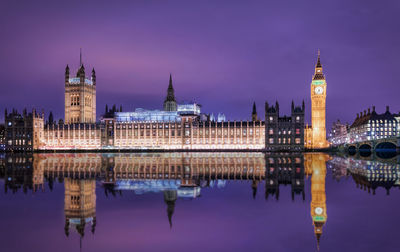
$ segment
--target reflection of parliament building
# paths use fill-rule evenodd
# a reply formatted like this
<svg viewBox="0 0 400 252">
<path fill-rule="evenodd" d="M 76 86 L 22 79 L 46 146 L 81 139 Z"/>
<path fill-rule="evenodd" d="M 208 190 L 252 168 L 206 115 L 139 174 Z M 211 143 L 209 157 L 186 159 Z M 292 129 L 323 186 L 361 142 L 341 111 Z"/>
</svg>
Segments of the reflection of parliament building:
<svg viewBox="0 0 400 252">
<path fill-rule="evenodd" d="M 293 201 L 295 196 L 301 194 L 303 201 L 305 200 L 304 183 L 304 159 L 302 154 L 294 155 L 286 155 L 279 153 L 281 154 L 271 155 L 266 157 L 265 188 L 266 186 L 265 198 L 268 199 L 270 195 L 275 197 L 278 201 L 279 197 L 279 184 L 287 185 L 291 185 L 291 196 Z"/>
<path fill-rule="evenodd" d="M 0 177 L 4 182 L 4 191 L 10 193 L 43 191 L 45 187 L 51 190 L 56 181 L 64 183 L 65 233 L 68 237 L 72 229 L 83 237 L 86 229 L 94 233 L 96 226 L 96 181 L 101 181 L 101 185 L 97 190 L 103 190 L 107 194 L 117 195 L 122 191 L 132 191 L 136 194 L 161 193 L 164 198 L 166 219 L 171 227 L 177 200 L 181 198 L 198 198 L 205 187 L 225 187 L 228 180 L 248 181 L 249 197 L 258 193 L 268 200 L 280 198 L 280 186 L 290 186 L 291 194 L 284 197 L 305 199 L 304 185 L 306 177 L 311 176 L 311 193 L 310 212 L 316 240 L 319 245 L 327 218 L 327 207 L 325 187 L 326 165 L 331 168 L 334 177 L 351 176 L 358 188 L 372 194 L 382 189 L 388 192 L 391 188 L 400 186 L 400 167 L 397 162 L 385 163 L 369 160 L 346 159 L 339 157 L 330 157 L 326 154 L 308 153 L 303 155 L 295 153 L 275 153 L 271 154 L 253 153 L 193 153 L 188 153 L 114 154 L 64 153 L 52 154 L 48 153 L 28 155 L 10 154 L 0 156 Z M 265 181 L 265 188 L 260 188 Z"/>
<path fill-rule="evenodd" d="M 319 56 L 311 86 L 312 114 L 312 127 L 304 127 L 305 105 L 299 106 L 291 105 L 291 114 L 287 116 L 279 116 L 279 103 L 272 107 L 266 102 L 265 111 L 265 120 L 259 120 L 254 103 L 252 120 L 242 121 L 226 121 L 225 116 L 221 115 L 216 119 L 201 112 L 201 106 L 195 103 L 178 104 L 176 100 L 171 75 L 162 110 L 153 110 L 137 109 L 131 112 L 124 112 L 120 109 L 107 107 L 100 121 L 96 122 L 96 71 L 92 70 L 89 77 L 81 60 L 76 76 L 71 74 L 68 64 L 65 70 L 65 112 L 64 121 L 54 121 L 53 116 L 49 116 L 49 121 L 45 120 L 43 112 L 39 113 L 34 110 L 30 113 L 25 112 L 22 116 L 14 110 L 10 113 L 5 112 L 6 151 L 58 150 L 211 150 L 245 150 L 286 151 L 301 151 L 305 148 L 324 148 L 328 147 L 326 140 L 325 117 L 326 83 Z"/>
<path fill-rule="evenodd" d="M 224 187 L 227 180 L 249 181 L 249 188 L 254 198 L 259 190 L 260 184 L 265 181 L 264 199 L 280 199 L 280 186 L 290 186 L 293 201 L 298 195 L 304 201 L 305 197 L 304 184 L 305 175 L 311 176 L 311 213 L 316 237 L 319 242 L 322 233 L 322 229 L 327 217 L 326 212 L 325 180 L 326 172 L 325 163 L 328 158 L 326 154 L 318 154 L 278 153 L 269 155 L 250 153 L 176 153 L 128 154 L 92 154 L 86 153 L 66 154 L 35 154 L 26 158 L 21 155 L 8 155 L 0 159 L 0 176 L 5 178 L 5 190 L 16 192 L 22 189 L 25 193 L 29 190 L 44 190 L 44 184 L 47 180 L 50 190 L 54 181 L 64 182 L 64 193 L 65 233 L 67 237 L 73 229 L 83 237 L 87 228 L 94 233 L 96 226 L 96 180 L 100 180 L 102 185 L 100 189 L 107 194 L 117 195 L 122 191 L 128 190 L 140 194 L 152 192 L 163 194 L 166 207 L 166 214 L 170 226 L 172 227 L 174 212 L 178 198 L 198 198 L 203 187 Z"/>
<path fill-rule="evenodd" d="M 86 224 L 90 224 L 92 233 L 94 233 L 96 224 L 96 195 L 95 191 L 96 187 L 96 183 L 95 179 L 87 179 L 85 180 L 81 179 L 65 178 L 64 182 L 65 192 L 64 208 L 65 214 L 65 233 L 68 237 L 70 228 L 74 227 L 79 234 L 83 237 L 84 236 L 85 228 Z"/>
</svg>

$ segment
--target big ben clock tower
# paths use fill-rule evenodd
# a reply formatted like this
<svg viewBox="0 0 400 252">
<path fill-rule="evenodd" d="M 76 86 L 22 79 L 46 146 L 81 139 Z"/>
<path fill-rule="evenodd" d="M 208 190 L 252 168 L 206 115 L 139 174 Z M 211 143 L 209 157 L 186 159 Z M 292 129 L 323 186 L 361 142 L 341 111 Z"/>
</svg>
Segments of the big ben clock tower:
<svg viewBox="0 0 400 252">
<path fill-rule="evenodd" d="M 311 84 L 311 95 L 312 127 L 312 148 L 327 148 L 329 145 L 326 139 L 326 96 L 327 86 L 325 78 L 320 60 L 320 53 L 318 50 L 318 58 L 317 63 L 315 67 L 315 72 Z"/>
</svg>

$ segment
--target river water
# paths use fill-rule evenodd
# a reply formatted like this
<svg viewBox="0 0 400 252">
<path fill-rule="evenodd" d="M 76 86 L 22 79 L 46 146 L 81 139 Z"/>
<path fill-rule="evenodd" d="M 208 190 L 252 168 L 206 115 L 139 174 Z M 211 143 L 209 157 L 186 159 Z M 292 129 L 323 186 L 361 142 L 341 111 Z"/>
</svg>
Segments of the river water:
<svg viewBox="0 0 400 252">
<path fill-rule="evenodd" d="M 277 153 L 273 154 L 253 153 L 193 153 L 126 153 L 116 154 L 104 153 L 0 154 L 0 251 L 335 251 L 399 251 L 400 203 L 400 166 L 398 157 L 382 159 L 376 157 L 336 156 L 320 153 Z"/>
</svg>

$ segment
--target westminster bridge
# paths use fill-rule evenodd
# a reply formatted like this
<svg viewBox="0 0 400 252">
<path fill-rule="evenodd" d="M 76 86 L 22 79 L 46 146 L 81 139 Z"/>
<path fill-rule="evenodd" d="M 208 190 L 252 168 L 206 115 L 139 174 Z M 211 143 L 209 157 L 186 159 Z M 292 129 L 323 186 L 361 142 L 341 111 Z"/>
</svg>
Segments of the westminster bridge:
<svg viewBox="0 0 400 252">
<path fill-rule="evenodd" d="M 339 150 L 344 150 L 351 153 L 362 152 L 389 151 L 396 152 L 400 152 L 400 137 L 392 137 L 388 138 L 385 138 L 359 141 L 351 143 L 346 143 L 338 146 Z"/>
</svg>

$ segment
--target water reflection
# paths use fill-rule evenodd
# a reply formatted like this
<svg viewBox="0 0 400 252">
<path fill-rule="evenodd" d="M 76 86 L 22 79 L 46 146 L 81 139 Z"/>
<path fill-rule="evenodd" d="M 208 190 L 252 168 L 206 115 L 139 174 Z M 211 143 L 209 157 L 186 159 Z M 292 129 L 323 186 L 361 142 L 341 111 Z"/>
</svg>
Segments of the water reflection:
<svg viewBox="0 0 400 252">
<path fill-rule="evenodd" d="M 91 228 L 91 231 L 94 235 L 96 224 L 96 195 L 95 191 L 96 187 L 95 179 L 81 179 L 65 178 L 64 184 L 65 192 L 64 206 L 65 218 L 65 235 L 69 236 L 71 227 L 73 228 L 83 237 L 85 233 L 85 228 L 86 224 L 90 224 Z"/>
<path fill-rule="evenodd" d="M 389 195 L 392 188 L 396 187 L 400 188 L 400 166 L 398 162 L 398 157 L 393 157 L 379 161 L 368 158 L 361 159 L 340 157 L 336 156 L 328 163 L 328 167 L 332 169 L 333 175 L 337 180 L 347 177 L 351 177 L 355 183 L 356 187 L 369 193 L 370 194 L 375 195 L 378 188 L 386 189 L 386 194 Z"/>
<path fill-rule="evenodd" d="M 325 191 L 326 167 L 326 162 L 331 158 L 326 154 L 305 154 L 305 164 L 307 175 L 311 175 L 311 215 L 313 222 L 314 227 L 314 231 L 317 241 L 317 246 L 319 250 L 320 239 L 322 235 L 323 227 L 327 220 L 326 192 Z"/>
<path fill-rule="evenodd" d="M 279 201 L 281 186 L 290 186 L 292 202 L 298 200 L 304 202 L 306 197 L 305 179 L 310 178 L 311 186 L 309 192 L 311 196 L 310 211 L 315 238 L 318 250 L 328 215 L 325 185 L 328 167 L 332 172 L 332 176 L 337 180 L 351 177 L 357 187 L 374 195 L 377 188 L 383 188 L 389 193 L 391 188 L 399 186 L 399 165 L 396 159 L 391 159 L 384 163 L 376 160 L 340 157 L 336 156 L 332 157 L 326 154 L 310 153 L 305 154 L 295 153 L 264 154 L 260 153 L 161 153 L 139 154 L 73 154 L 61 153 L 63 154 L 4 155 L 0 157 L 0 177 L 4 179 L 4 189 L 6 193 L 45 191 L 45 187 L 52 191 L 55 182 L 64 183 L 64 208 L 65 222 L 64 231 L 67 238 L 73 229 L 81 238 L 85 236 L 85 230 L 94 234 L 96 229 L 96 189 L 108 196 L 123 195 L 123 191 L 132 191 L 136 194 L 159 193 L 163 195 L 169 226 L 172 230 L 175 205 L 178 198 L 193 199 L 200 197 L 204 188 L 225 188 L 228 180 L 249 181 L 249 197 L 256 198 L 258 192 L 264 190 L 264 196 L 267 201 Z"/>
</svg>

